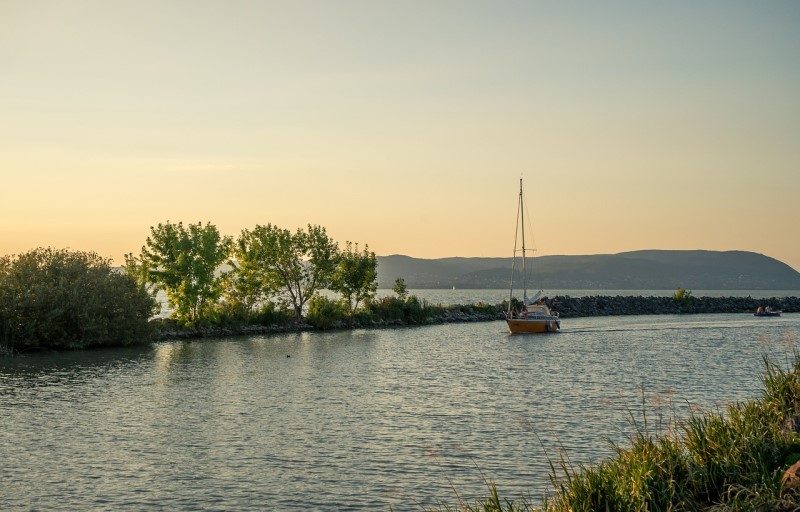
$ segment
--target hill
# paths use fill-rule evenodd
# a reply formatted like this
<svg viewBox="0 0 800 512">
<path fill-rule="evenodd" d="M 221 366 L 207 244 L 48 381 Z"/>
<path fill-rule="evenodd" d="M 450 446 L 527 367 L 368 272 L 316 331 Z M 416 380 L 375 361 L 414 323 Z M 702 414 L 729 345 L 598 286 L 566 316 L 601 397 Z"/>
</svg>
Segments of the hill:
<svg viewBox="0 0 800 512">
<path fill-rule="evenodd" d="M 569 256 L 545 256 L 534 258 L 528 279 L 534 283 L 533 287 L 563 289 L 673 289 L 679 287 L 691 289 L 759 289 L 794 290 L 800 289 L 800 273 L 785 263 L 761 254 L 743 251 L 667 250 L 642 250 L 612 254 Z M 478 258 L 456 257 L 433 259 L 423 259 L 400 255 L 378 256 L 378 280 L 380 288 L 391 288 L 397 276 L 404 278 L 409 288 L 452 288 L 499 289 L 508 287 L 512 268 L 511 258 Z M 515 283 L 521 282 L 522 275 L 518 270 L 514 278 Z"/>
</svg>

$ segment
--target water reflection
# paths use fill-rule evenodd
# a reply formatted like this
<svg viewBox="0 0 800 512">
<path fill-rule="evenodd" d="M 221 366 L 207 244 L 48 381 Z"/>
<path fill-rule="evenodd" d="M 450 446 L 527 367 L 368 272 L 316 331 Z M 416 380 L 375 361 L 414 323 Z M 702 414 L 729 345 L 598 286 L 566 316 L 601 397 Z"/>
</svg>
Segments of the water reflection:
<svg viewBox="0 0 800 512">
<path fill-rule="evenodd" d="M 16 395 L 22 390 L 49 387 L 72 386 L 84 385 L 93 380 L 102 378 L 109 372 L 120 372 L 149 358 L 152 352 L 151 347 L 131 347 L 127 348 L 106 349 L 72 352 L 55 352 L 29 353 L 11 357 L 0 357 L 0 395 Z"/>
</svg>

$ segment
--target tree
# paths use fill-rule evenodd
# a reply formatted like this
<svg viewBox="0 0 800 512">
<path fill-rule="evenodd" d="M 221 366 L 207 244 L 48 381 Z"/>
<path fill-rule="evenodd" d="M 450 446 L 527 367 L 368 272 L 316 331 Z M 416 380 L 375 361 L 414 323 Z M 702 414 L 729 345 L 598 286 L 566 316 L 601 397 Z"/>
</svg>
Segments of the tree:
<svg viewBox="0 0 800 512">
<path fill-rule="evenodd" d="M 241 311 L 248 317 L 253 314 L 257 306 L 265 305 L 277 291 L 275 282 L 270 279 L 269 270 L 265 264 L 263 240 L 253 232 L 243 230 L 233 246 L 229 263 L 233 269 L 225 276 L 224 287 L 224 296 L 225 304 Z"/>
<path fill-rule="evenodd" d="M 338 250 L 337 244 L 328 236 L 324 227 L 309 224 L 307 230 L 299 229 L 294 233 L 271 224 L 265 226 L 257 225 L 252 231 L 244 230 L 240 238 L 249 249 L 248 257 L 251 261 L 253 269 L 264 277 L 264 285 L 273 289 L 282 291 L 294 310 L 296 319 L 302 318 L 303 307 L 316 291 L 329 286 L 333 271 L 335 267 Z"/>
<path fill-rule="evenodd" d="M 394 285 L 393 290 L 399 299 L 404 301 L 408 295 L 408 291 L 405 282 L 403 278 L 398 277 L 395 281 Z"/>
<path fill-rule="evenodd" d="M 364 247 L 363 251 L 359 251 L 358 244 L 354 245 L 350 242 L 346 242 L 346 249 L 339 254 L 331 283 L 331 289 L 341 293 L 348 305 L 348 313 L 350 318 L 357 309 L 359 304 L 374 297 L 377 290 L 377 260 L 374 252 L 369 251 L 368 246 Z"/>
<path fill-rule="evenodd" d="M 217 274 L 218 267 L 227 259 L 231 243 L 231 238 L 221 236 L 216 227 L 210 223 L 189 224 L 186 228 L 181 222 L 174 224 L 168 222 L 150 228 L 151 234 L 146 240 L 139 257 L 135 257 L 131 254 L 126 255 L 126 266 L 130 275 L 139 275 L 141 280 L 148 282 L 165 291 L 170 306 L 174 308 L 174 315 L 178 320 L 191 325 L 207 317 L 221 294 L 223 274 Z"/>
<path fill-rule="evenodd" d="M 129 276 L 112 269 L 110 260 L 100 257 L 96 253 L 39 248 L 17 256 L 0 257 L 0 343 L 20 351 L 32 349 L 72 349 L 102 346 L 129 345 L 148 342 L 152 331 L 147 321 L 157 308 L 157 304 L 144 287 Z"/>
</svg>

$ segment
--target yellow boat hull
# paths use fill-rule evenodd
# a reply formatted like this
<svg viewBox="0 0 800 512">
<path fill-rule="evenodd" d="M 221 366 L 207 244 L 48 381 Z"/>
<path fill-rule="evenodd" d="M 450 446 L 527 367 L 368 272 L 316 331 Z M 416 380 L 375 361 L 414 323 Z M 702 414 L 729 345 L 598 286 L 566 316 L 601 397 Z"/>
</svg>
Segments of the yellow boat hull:
<svg viewBox="0 0 800 512">
<path fill-rule="evenodd" d="M 519 333 L 539 333 L 558 332 L 560 328 L 558 320 L 544 319 L 537 319 L 533 320 L 525 319 L 507 319 L 508 328 L 510 333 L 514 334 Z"/>
</svg>

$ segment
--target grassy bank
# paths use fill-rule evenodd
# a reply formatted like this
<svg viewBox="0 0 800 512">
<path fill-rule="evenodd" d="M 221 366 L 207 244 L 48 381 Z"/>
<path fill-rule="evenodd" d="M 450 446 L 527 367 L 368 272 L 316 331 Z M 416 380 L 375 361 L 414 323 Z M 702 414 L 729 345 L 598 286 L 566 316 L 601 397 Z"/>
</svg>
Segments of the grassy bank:
<svg viewBox="0 0 800 512">
<path fill-rule="evenodd" d="M 794 473 L 800 469 L 800 355 L 795 354 L 792 365 L 786 370 L 767 362 L 763 380 L 764 391 L 760 398 L 728 406 L 724 413 L 708 412 L 674 424 L 666 433 L 652 434 L 642 425 L 628 447 L 617 447 L 615 456 L 595 466 L 574 468 L 564 459 L 551 461 L 551 476 L 554 492 L 541 503 L 505 500 L 492 485 L 489 498 L 474 505 L 463 504 L 459 509 L 484 512 L 541 511 L 545 512 L 620 511 L 792 511 L 800 508 L 800 478 Z"/>
</svg>

